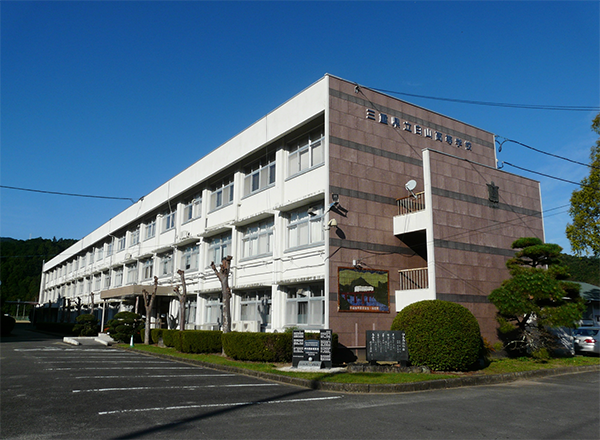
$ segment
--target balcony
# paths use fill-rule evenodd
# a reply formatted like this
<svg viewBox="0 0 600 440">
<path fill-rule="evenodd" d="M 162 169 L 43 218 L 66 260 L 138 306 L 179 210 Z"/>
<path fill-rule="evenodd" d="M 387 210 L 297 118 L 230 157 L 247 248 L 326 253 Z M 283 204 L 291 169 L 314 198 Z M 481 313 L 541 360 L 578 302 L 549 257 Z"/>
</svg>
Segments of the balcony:
<svg viewBox="0 0 600 440">
<path fill-rule="evenodd" d="M 397 198 L 398 211 L 398 215 L 405 215 L 425 210 L 425 192 L 420 192 L 413 195 L 398 199 Z"/>
<path fill-rule="evenodd" d="M 429 287 L 428 274 L 428 270 L 427 266 L 422 268 L 417 268 L 411 269 L 399 270 L 399 290 L 403 290 L 426 289 Z"/>
</svg>

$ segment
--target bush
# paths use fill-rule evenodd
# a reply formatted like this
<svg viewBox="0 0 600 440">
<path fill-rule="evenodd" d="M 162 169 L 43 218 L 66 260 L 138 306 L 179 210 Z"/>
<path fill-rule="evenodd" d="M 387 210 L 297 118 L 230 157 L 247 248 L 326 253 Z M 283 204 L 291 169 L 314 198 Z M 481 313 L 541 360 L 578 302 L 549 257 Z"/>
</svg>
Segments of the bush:
<svg viewBox="0 0 600 440">
<path fill-rule="evenodd" d="M 173 329 L 163 329 L 162 334 L 164 346 L 175 348 L 177 351 L 181 351 L 181 344 L 180 331 Z"/>
<path fill-rule="evenodd" d="M 77 322 L 73 328 L 73 333 L 80 336 L 98 336 L 99 324 L 97 318 L 91 314 L 82 314 L 76 318 L 76 322 Z"/>
<path fill-rule="evenodd" d="M 482 341 L 479 325 L 476 319 L 468 309 L 456 303 L 438 300 L 427 300 L 411 304 L 399 312 L 392 324 L 391 330 L 401 330 L 405 331 L 410 361 L 415 366 L 428 366 L 431 370 L 444 371 L 465 371 L 469 369 L 478 361 L 482 348 Z"/>
<path fill-rule="evenodd" d="M 134 342 L 141 342 L 142 340 L 140 333 L 144 326 L 144 322 L 139 314 L 124 311 L 126 312 L 120 312 L 115 315 L 113 319 L 109 320 L 107 324 L 108 328 L 108 333 L 114 340 L 126 343 L 130 342 L 132 334 L 134 338 Z"/>
<path fill-rule="evenodd" d="M 221 331 L 193 330 L 186 330 L 181 332 L 179 336 L 181 341 L 181 351 L 185 353 L 221 353 L 222 351 Z"/>
<path fill-rule="evenodd" d="M 292 333 L 247 333 L 231 332 L 222 335 L 222 343 L 226 355 L 237 360 L 264 362 L 291 362 L 292 358 Z"/>
<path fill-rule="evenodd" d="M 163 336 L 162 337 L 163 331 L 165 329 L 161 329 L 159 328 L 157 329 L 151 329 L 150 334 L 150 338 L 152 343 L 154 344 L 158 344 L 160 340 Z"/>
<path fill-rule="evenodd" d="M 11 317 L 12 316 L 2 314 L 0 317 L 1 321 L 0 322 L 0 335 L 9 335 L 14 328 L 16 324 L 16 322 L 15 318 Z"/>
</svg>

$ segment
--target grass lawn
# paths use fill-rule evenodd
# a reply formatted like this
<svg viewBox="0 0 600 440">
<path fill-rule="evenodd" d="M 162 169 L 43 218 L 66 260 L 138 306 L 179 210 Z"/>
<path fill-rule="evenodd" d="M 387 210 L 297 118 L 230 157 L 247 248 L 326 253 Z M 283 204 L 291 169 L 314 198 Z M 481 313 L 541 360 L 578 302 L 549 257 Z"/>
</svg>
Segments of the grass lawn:
<svg viewBox="0 0 600 440">
<path fill-rule="evenodd" d="M 257 371 L 279 375 L 326 382 L 345 383 L 366 383 L 375 384 L 404 383 L 443 379 L 473 375 L 498 374 L 519 372 L 575 366 L 594 365 L 600 365 L 600 357 L 577 356 L 572 358 L 553 359 L 546 362 L 536 361 L 528 358 L 510 359 L 495 359 L 484 369 L 472 372 L 462 373 L 354 373 L 340 372 L 336 373 L 322 372 L 299 372 L 281 371 L 277 369 L 290 364 L 279 364 L 235 361 L 218 354 L 194 354 L 180 353 L 172 348 L 163 348 L 155 346 L 136 345 L 133 350 L 171 356 L 181 359 L 185 359 Z M 121 347 L 130 347 L 125 344 L 120 344 Z"/>
</svg>

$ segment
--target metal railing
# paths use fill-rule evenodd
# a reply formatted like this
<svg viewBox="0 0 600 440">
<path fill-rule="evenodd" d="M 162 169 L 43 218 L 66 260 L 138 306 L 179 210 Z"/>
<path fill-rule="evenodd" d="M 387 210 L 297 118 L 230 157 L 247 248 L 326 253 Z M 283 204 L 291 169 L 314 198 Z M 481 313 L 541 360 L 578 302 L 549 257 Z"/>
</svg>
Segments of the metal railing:
<svg viewBox="0 0 600 440">
<path fill-rule="evenodd" d="M 417 212 L 425 209 L 425 192 L 420 192 L 413 195 L 398 199 L 397 198 L 398 210 L 398 215 L 405 215 L 411 213 Z"/>
<path fill-rule="evenodd" d="M 399 270 L 400 285 L 399 290 L 403 290 L 424 289 L 428 288 L 428 270 L 425 266 L 425 268 L 419 268 L 411 269 Z"/>
</svg>

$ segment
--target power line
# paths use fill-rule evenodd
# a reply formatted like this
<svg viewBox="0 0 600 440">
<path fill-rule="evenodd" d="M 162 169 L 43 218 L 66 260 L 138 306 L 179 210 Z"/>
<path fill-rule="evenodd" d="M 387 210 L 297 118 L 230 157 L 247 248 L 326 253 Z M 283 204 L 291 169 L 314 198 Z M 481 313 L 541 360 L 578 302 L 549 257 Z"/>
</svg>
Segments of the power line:
<svg viewBox="0 0 600 440">
<path fill-rule="evenodd" d="M 502 147 L 505 142 L 510 142 L 515 143 L 524 147 L 543 154 L 564 160 L 573 163 L 591 168 L 599 169 L 593 165 L 580 162 L 561 156 L 557 155 L 538 149 L 517 141 L 505 138 L 502 139 L 506 139 L 499 143 L 498 151 L 500 152 L 502 151 Z"/>
<path fill-rule="evenodd" d="M 553 179 L 573 184 L 580 186 L 587 187 L 594 189 L 598 189 L 596 186 L 584 184 L 579 182 L 576 182 L 565 179 L 550 175 L 538 172 L 521 167 L 515 165 L 505 161 L 502 162 L 502 163 L 521 170 Z"/>
<path fill-rule="evenodd" d="M 467 100 L 420 95 L 374 88 L 369 89 L 385 93 L 420 98 L 442 101 L 463 103 L 476 105 L 502 107 L 526 109 L 545 110 L 570 111 L 599 111 L 600 107 L 590 106 L 570 106 L 548 105 L 519 104 L 503 103 L 484 101 Z"/>
<path fill-rule="evenodd" d="M 120 200 L 128 200 L 135 204 L 135 200 L 131 199 L 132 198 L 114 197 L 107 196 L 89 195 L 79 194 L 49 191 L 33 189 L 24 188 L 8 186 L 4 185 L 0 185 L 0 188 L 10 189 L 24 191 L 40 193 L 49 194 L 69 196 L 91 198 L 107 199 Z"/>
</svg>

